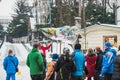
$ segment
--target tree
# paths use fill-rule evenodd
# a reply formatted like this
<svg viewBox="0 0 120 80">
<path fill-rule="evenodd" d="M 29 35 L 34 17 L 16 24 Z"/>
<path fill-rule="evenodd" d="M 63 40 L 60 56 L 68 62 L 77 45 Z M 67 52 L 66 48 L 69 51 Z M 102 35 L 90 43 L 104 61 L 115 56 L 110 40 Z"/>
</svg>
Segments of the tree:
<svg viewBox="0 0 120 80">
<path fill-rule="evenodd" d="M 115 24 L 117 24 L 117 9 L 119 9 L 120 8 L 120 5 L 117 4 L 120 2 L 119 0 L 112 0 L 112 2 L 111 2 L 111 0 L 108 0 L 108 4 L 110 8 L 113 10 L 114 16 L 115 17 Z M 113 2 L 113 3 L 112 3 Z"/>
<path fill-rule="evenodd" d="M 26 0 L 18 0 L 15 5 L 15 13 L 17 13 L 12 16 L 13 18 L 13 19 L 10 24 L 7 30 L 8 34 L 16 38 L 18 37 L 27 36 L 28 32 L 28 28 L 29 14 L 31 11 L 30 10 L 30 6 L 29 8 L 28 4 Z"/>
<path fill-rule="evenodd" d="M 115 24 L 115 22 L 114 13 L 110 12 L 106 12 L 106 8 L 104 6 L 93 4 L 88 4 L 86 7 L 85 13 L 86 11 L 85 15 L 86 13 L 86 22 L 90 22 L 88 23 L 92 24 L 102 23 Z"/>
<path fill-rule="evenodd" d="M 0 40 L 4 35 L 3 36 L 4 31 L 3 26 L 0 24 Z"/>
<path fill-rule="evenodd" d="M 59 27 L 64 25 L 68 25 L 72 26 L 75 25 L 75 19 L 74 19 L 77 15 L 78 17 L 78 7 L 76 7 L 76 4 L 79 3 L 75 1 L 77 0 L 55 0 L 55 3 L 52 4 L 56 6 L 51 6 L 52 10 L 51 12 L 52 14 L 52 22 L 50 23 L 54 23 L 51 25 L 54 27 Z"/>
</svg>

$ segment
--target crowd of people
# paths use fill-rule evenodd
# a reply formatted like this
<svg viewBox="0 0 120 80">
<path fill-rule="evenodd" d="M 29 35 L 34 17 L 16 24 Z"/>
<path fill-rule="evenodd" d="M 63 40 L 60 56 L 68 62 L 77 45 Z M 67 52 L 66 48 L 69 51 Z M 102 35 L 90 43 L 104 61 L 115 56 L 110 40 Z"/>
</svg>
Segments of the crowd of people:
<svg viewBox="0 0 120 80">
<path fill-rule="evenodd" d="M 74 46 L 74 50 L 71 55 L 70 53 L 70 49 L 68 47 L 64 47 L 63 49 L 63 53 L 62 54 L 54 53 L 51 55 L 52 61 L 48 63 L 46 62 L 46 58 L 45 58 L 47 53 L 46 52 L 50 47 L 52 43 L 45 47 L 41 44 L 36 43 L 34 44 L 32 49 L 30 52 L 27 57 L 26 64 L 30 69 L 30 75 L 32 80 L 86 80 L 120 80 L 120 46 L 118 47 L 118 51 L 113 48 L 110 42 L 106 42 L 104 45 L 104 50 L 100 50 L 102 49 L 98 46 L 97 45 L 95 49 L 89 48 L 88 49 L 86 53 L 83 53 L 81 49 L 81 44 L 75 44 Z M 19 63 L 18 59 L 17 58 L 14 54 L 12 50 L 9 50 L 8 55 L 4 60 L 3 65 L 7 75 L 6 78 L 6 80 L 10 80 L 11 77 L 13 79 L 11 80 L 16 80 L 15 78 L 15 74 L 17 71 L 17 69 L 16 69 Z M 38 51 L 41 50 L 43 51 Z"/>
</svg>

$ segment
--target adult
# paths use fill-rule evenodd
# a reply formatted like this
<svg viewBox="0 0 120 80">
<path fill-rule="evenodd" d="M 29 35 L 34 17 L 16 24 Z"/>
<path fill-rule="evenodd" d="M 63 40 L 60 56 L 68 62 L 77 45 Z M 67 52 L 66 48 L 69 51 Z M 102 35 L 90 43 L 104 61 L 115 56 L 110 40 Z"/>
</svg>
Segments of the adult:
<svg viewBox="0 0 120 80">
<path fill-rule="evenodd" d="M 38 44 L 38 48 L 41 52 L 43 55 L 44 56 L 46 56 L 46 51 L 49 50 L 50 46 L 51 48 L 52 42 L 49 43 L 49 44 L 45 46 L 41 43 Z"/>
<path fill-rule="evenodd" d="M 43 74 L 43 78 L 45 78 L 46 74 L 46 70 L 47 66 L 45 65 L 47 65 L 46 58 L 46 51 L 49 50 L 50 46 L 51 48 L 52 42 L 51 42 L 47 45 L 45 47 L 43 43 L 39 43 L 38 45 L 38 49 L 41 53 L 43 58 L 44 66 L 45 67 L 44 70 Z"/>
<path fill-rule="evenodd" d="M 99 76 L 102 78 L 104 78 L 104 80 L 112 80 L 112 76 L 114 67 L 114 61 L 116 54 L 116 50 L 110 48 L 112 47 L 112 46 L 110 42 L 106 42 L 104 45 L 105 50 L 104 51 L 103 59 L 102 64 L 102 68 L 101 72 Z"/>
<path fill-rule="evenodd" d="M 70 50 L 66 47 L 63 49 L 63 53 L 58 60 L 56 64 L 54 69 L 56 74 L 55 75 L 55 79 L 58 80 L 71 80 L 71 72 L 74 71 L 74 67 L 75 67 L 74 63 L 72 59 L 72 56 L 70 54 Z"/>
<path fill-rule="evenodd" d="M 120 44 L 118 48 L 117 56 L 114 63 L 114 69 L 112 77 L 113 80 L 120 80 Z"/>
<path fill-rule="evenodd" d="M 71 80 L 82 80 L 84 67 L 85 67 L 85 59 L 84 55 L 81 50 L 81 45 L 79 44 L 75 44 L 74 49 L 73 56 L 74 54 L 73 59 L 74 60 L 76 67 L 76 69 L 73 73 L 72 71 Z"/>
<path fill-rule="evenodd" d="M 95 68 L 96 71 L 94 72 L 96 72 L 95 75 L 94 79 L 96 80 L 100 80 L 99 77 L 100 72 L 102 68 L 102 62 L 103 56 L 103 52 L 99 46 L 98 45 L 95 49 L 96 54 L 97 56 Z"/>
<path fill-rule="evenodd" d="M 15 75 L 17 71 L 16 72 L 16 68 L 18 65 L 19 64 L 18 59 L 15 55 L 11 49 L 10 49 L 8 53 L 8 56 L 4 58 L 3 66 L 6 72 L 7 76 L 6 75 L 6 80 L 11 80 L 9 79 L 16 80 Z"/>
<path fill-rule="evenodd" d="M 96 56 L 94 53 L 92 48 L 89 48 L 88 50 L 88 54 L 85 56 L 86 60 L 86 65 L 88 72 L 89 73 L 85 76 L 89 79 L 86 80 L 92 80 L 92 76 L 93 78 L 95 74 L 95 65 L 97 57 Z"/>
<path fill-rule="evenodd" d="M 38 44 L 35 44 L 34 43 L 33 48 L 29 54 L 28 54 L 26 63 L 29 68 L 30 68 L 30 72 L 31 78 L 33 80 L 43 80 L 43 76 L 42 78 L 44 68 L 44 64 L 43 59 L 41 53 L 40 54 L 38 50 L 37 47 L 38 49 Z"/>
</svg>

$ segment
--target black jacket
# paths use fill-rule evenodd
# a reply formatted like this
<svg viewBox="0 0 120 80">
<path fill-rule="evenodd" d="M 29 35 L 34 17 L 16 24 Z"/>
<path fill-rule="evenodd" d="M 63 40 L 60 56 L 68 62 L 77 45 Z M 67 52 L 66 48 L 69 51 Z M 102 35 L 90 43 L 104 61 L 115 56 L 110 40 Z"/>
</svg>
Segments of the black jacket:
<svg viewBox="0 0 120 80">
<path fill-rule="evenodd" d="M 59 77 L 57 77 L 57 80 L 70 80 L 71 75 L 70 77 L 72 71 L 74 67 L 74 62 L 73 64 L 72 56 L 61 55 L 61 56 L 58 60 L 55 66 L 54 70 L 58 73 Z"/>
<path fill-rule="evenodd" d="M 98 54 L 97 52 L 97 56 L 95 69 L 99 72 L 101 71 L 102 65 L 103 56 L 103 52 L 101 50 Z"/>
<path fill-rule="evenodd" d="M 114 70 L 112 78 L 114 79 L 112 80 L 120 80 L 120 55 L 118 55 L 115 60 L 114 66 Z"/>
</svg>

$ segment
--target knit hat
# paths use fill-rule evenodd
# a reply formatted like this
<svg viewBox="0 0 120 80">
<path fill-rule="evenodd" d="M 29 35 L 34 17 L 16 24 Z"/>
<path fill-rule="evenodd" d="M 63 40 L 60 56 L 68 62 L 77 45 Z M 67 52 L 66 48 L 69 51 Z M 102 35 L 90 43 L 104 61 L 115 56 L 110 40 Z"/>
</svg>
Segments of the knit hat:
<svg viewBox="0 0 120 80">
<path fill-rule="evenodd" d="M 55 53 L 53 54 L 52 55 L 52 60 L 56 61 L 58 59 L 58 55 L 59 54 Z"/>
<path fill-rule="evenodd" d="M 110 42 L 109 42 L 107 42 L 103 45 L 107 48 L 113 47 L 112 46 Z"/>
<path fill-rule="evenodd" d="M 69 48 L 65 47 L 63 50 L 64 55 L 65 54 L 70 52 Z"/>
</svg>

